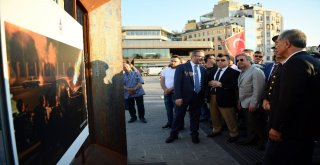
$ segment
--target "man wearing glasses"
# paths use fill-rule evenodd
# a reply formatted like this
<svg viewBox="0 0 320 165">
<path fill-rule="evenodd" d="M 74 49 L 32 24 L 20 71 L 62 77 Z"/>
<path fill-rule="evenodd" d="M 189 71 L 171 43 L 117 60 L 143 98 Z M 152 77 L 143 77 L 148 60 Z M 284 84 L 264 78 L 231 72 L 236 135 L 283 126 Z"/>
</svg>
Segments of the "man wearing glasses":
<svg viewBox="0 0 320 165">
<path fill-rule="evenodd" d="M 204 95 L 206 80 L 206 71 L 204 67 L 199 64 L 203 61 L 204 55 L 204 50 L 196 50 L 192 52 L 191 59 L 188 63 L 180 64 L 176 69 L 174 79 L 175 108 L 176 115 L 173 122 L 171 131 L 170 136 L 166 139 L 166 143 L 170 143 L 177 139 L 178 139 L 178 133 L 184 119 L 184 115 L 188 107 L 190 117 L 190 127 L 193 144 L 197 144 L 200 142 L 199 137 L 198 128 L 199 130 L 199 122 L 201 107 L 204 101 Z"/>
<path fill-rule="evenodd" d="M 253 52 L 255 51 L 251 49 L 244 49 L 242 53 L 244 53 L 252 58 L 250 59 L 253 59 L 253 63 L 252 66 L 256 67 L 262 70 L 264 70 L 265 65 L 263 63 L 263 56 L 262 52 L 258 51 Z"/>
<path fill-rule="evenodd" d="M 252 65 L 252 61 L 251 57 L 246 54 L 241 54 L 237 56 L 237 65 L 241 71 L 240 75 L 238 79 L 239 97 L 238 109 L 242 112 L 244 116 L 244 120 L 246 127 L 246 138 L 238 141 L 237 143 L 243 145 L 255 145 L 257 142 L 259 148 L 265 144 L 267 138 L 264 123 L 264 119 L 261 117 L 265 114 L 261 107 L 260 109 L 260 104 L 265 84 L 265 77 L 263 71 Z M 256 140 L 258 136 L 258 141 Z"/>
<path fill-rule="evenodd" d="M 253 56 L 253 60 L 255 64 L 261 64 L 259 65 L 263 64 L 263 55 L 261 51 L 255 51 Z"/>
<path fill-rule="evenodd" d="M 235 107 L 236 105 L 238 85 L 237 80 L 238 80 L 239 72 L 229 67 L 229 63 L 230 59 L 229 55 L 218 54 L 216 61 L 218 68 L 215 69 L 209 77 L 208 87 L 209 85 L 211 95 L 210 100 L 210 110 L 212 122 L 213 129 L 211 133 L 206 136 L 210 137 L 214 137 L 221 134 L 222 130 L 222 124 L 221 122 L 223 117 L 229 130 L 229 138 L 227 141 L 231 143 L 237 140 L 239 135 L 239 130 L 237 124 L 235 112 Z"/>
</svg>

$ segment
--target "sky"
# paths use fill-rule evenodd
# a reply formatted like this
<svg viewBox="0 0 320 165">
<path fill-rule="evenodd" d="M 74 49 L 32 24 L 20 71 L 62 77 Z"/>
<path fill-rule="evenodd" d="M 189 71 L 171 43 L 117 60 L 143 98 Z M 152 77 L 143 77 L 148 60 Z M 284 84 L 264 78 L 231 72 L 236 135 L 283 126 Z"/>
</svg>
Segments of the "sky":
<svg viewBox="0 0 320 165">
<path fill-rule="evenodd" d="M 161 26 L 170 30 L 181 32 L 188 20 L 194 19 L 198 22 L 201 15 L 211 12 L 215 4 L 217 4 L 218 0 L 122 0 L 122 26 Z M 284 22 L 284 30 L 289 29 L 301 29 L 307 36 L 307 46 L 318 46 L 320 43 L 320 22 L 318 22 L 320 14 L 320 0 L 244 0 L 233 0 L 245 4 L 255 4 L 260 3 L 264 8 L 277 11 L 282 14 Z"/>
</svg>

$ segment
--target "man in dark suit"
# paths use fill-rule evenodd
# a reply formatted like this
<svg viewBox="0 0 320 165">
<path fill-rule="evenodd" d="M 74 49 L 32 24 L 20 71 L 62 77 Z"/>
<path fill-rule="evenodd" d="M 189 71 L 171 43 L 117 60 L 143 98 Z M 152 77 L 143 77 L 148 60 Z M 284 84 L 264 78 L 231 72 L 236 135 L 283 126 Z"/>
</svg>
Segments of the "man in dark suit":
<svg viewBox="0 0 320 165">
<path fill-rule="evenodd" d="M 178 137 L 179 128 L 181 127 L 184 119 L 184 114 L 187 108 L 189 109 L 190 117 L 190 125 L 192 140 L 192 142 L 196 144 L 199 143 L 198 133 L 199 125 L 199 119 L 201 110 L 201 106 L 204 100 L 204 91 L 206 83 L 206 78 L 205 74 L 206 72 L 205 68 L 198 64 L 203 61 L 204 55 L 204 50 L 196 50 L 192 52 L 191 60 L 184 64 L 179 65 L 176 69 L 174 79 L 175 106 L 176 115 L 174 119 L 170 136 L 166 139 L 166 143 L 170 143 L 177 139 Z"/>
<path fill-rule="evenodd" d="M 285 59 L 281 59 L 278 55 L 278 57 L 276 56 L 277 52 L 278 51 L 274 48 L 276 47 L 274 46 L 270 49 L 272 49 L 274 54 L 273 56 L 273 60 L 274 62 L 267 65 L 266 66 L 263 70 L 266 78 L 266 84 L 263 95 L 263 101 L 262 106 L 265 111 L 266 109 L 267 120 L 269 116 L 270 104 L 270 100 L 273 94 L 273 91 L 277 81 L 278 81 L 281 68 L 280 60 L 281 61 Z M 275 46 L 277 43 L 277 39 L 279 35 L 277 35 L 272 38 L 272 39 L 275 43 Z"/>
<path fill-rule="evenodd" d="M 279 35 L 276 46 L 277 56 L 285 60 L 281 61 L 282 65 L 279 80 L 274 87 L 273 93 L 274 97 L 270 101 L 269 135 L 269 140 L 265 154 L 263 164 L 267 165 L 272 164 L 311 164 L 314 145 L 314 135 L 320 132 L 319 114 L 320 72 L 320 62 L 313 58 L 305 51 L 306 43 L 306 35 L 300 30 L 292 29 L 294 30 L 286 30 Z"/>
<path fill-rule="evenodd" d="M 276 57 L 276 50 L 274 45 L 271 49 L 273 50 L 273 62 L 271 63 L 266 64 L 263 70 L 263 71 L 265 75 L 266 81 L 267 83 L 269 79 L 270 79 L 271 75 L 278 66 L 277 67 L 278 63 L 279 65 L 280 59 Z M 278 35 L 275 35 L 277 36 L 272 37 L 273 43 L 274 41 L 276 45 L 276 41 L 278 37 Z"/>
<path fill-rule="evenodd" d="M 230 59 L 229 55 L 218 54 L 216 61 L 218 66 L 212 73 L 208 78 L 209 82 L 208 84 L 211 90 L 210 109 L 211 116 L 213 129 L 211 133 L 206 136 L 210 137 L 214 137 L 221 134 L 222 130 L 222 124 L 221 122 L 223 117 L 229 130 L 229 136 L 228 142 L 233 142 L 238 139 L 239 131 L 236 118 L 235 109 L 237 98 L 238 82 L 238 77 L 240 72 L 229 67 L 229 63 Z"/>
</svg>

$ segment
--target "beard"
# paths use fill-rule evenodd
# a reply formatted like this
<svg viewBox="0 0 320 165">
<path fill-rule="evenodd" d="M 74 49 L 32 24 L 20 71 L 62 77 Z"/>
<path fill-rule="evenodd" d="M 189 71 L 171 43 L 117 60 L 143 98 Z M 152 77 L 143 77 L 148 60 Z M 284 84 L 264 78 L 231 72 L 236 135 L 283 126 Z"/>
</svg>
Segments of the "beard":
<svg viewBox="0 0 320 165">
<path fill-rule="evenodd" d="M 169 66 L 174 69 L 178 66 L 175 65 L 171 65 Z"/>
</svg>

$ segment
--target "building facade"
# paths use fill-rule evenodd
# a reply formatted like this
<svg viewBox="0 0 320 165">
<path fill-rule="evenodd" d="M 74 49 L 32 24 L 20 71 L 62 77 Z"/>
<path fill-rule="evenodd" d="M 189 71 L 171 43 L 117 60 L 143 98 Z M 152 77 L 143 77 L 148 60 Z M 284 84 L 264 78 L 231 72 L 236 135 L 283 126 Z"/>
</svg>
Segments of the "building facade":
<svg viewBox="0 0 320 165">
<path fill-rule="evenodd" d="M 220 53 L 224 54 L 227 53 L 225 48 L 224 47 L 223 41 L 227 38 L 235 34 L 243 31 L 244 29 L 243 27 L 235 24 L 228 24 L 230 25 L 222 24 L 215 24 L 213 25 L 203 25 L 193 30 L 189 30 L 182 34 L 182 40 L 185 41 L 207 41 L 212 42 L 213 46 L 213 48 L 209 50 L 206 51 L 207 54 L 215 54 L 215 55 Z"/>
<path fill-rule="evenodd" d="M 214 5 L 213 11 L 200 16 L 200 22 L 195 22 L 194 20 L 188 21 L 185 27 L 185 31 L 182 35 L 182 40 L 202 40 L 206 39 L 211 38 L 211 40 L 219 37 L 222 41 L 229 36 L 237 32 L 245 31 L 245 33 L 251 33 L 251 37 L 245 40 L 251 40 L 250 47 L 246 47 L 249 49 L 257 50 L 261 51 L 265 54 L 264 59 L 266 61 L 272 61 L 272 54 L 271 47 L 273 46 L 272 37 L 279 34 L 283 29 L 283 17 L 279 12 L 265 8 L 264 9 L 260 3 L 248 5 L 239 3 L 232 0 L 220 0 L 218 4 Z M 213 44 L 215 49 L 212 50 L 213 54 L 227 52 L 223 49 L 223 45 L 215 40 L 213 40 Z M 251 28 L 245 28 L 249 26 Z M 248 26 L 248 21 L 250 23 Z M 218 49 L 222 48 L 222 50 Z"/>
<path fill-rule="evenodd" d="M 169 60 L 172 55 L 177 55 L 188 58 L 191 51 L 197 49 L 212 50 L 213 46 L 211 41 L 180 41 L 180 36 L 165 29 L 165 28 L 158 26 L 126 26 L 122 28 L 122 35 L 123 57 L 126 59 L 135 59 L 135 64 L 139 67 L 162 66 L 167 65 Z"/>
</svg>

